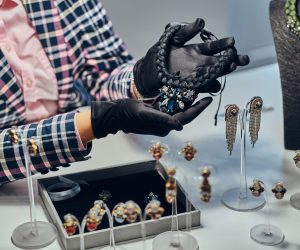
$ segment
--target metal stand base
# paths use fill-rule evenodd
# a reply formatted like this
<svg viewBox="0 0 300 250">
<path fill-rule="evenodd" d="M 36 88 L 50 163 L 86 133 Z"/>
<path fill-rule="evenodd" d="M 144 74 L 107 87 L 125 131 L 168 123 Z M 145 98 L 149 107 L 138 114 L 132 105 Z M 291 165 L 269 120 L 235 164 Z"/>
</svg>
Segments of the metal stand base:
<svg viewBox="0 0 300 250">
<path fill-rule="evenodd" d="M 264 207 L 266 202 L 263 196 L 257 197 L 255 197 L 250 194 L 245 198 L 240 199 L 240 188 L 233 188 L 223 193 L 221 201 L 222 201 L 223 205 L 224 205 L 230 209 L 237 211 L 243 211 L 247 212 L 248 211 L 252 211 L 260 209 Z"/>
<path fill-rule="evenodd" d="M 296 209 L 300 210 L 300 193 L 297 193 L 293 195 L 290 197 L 290 202 L 291 206 L 295 208 Z"/>
<path fill-rule="evenodd" d="M 277 227 L 273 225 L 269 225 L 270 227 L 269 229 L 267 224 L 261 224 L 253 227 L 250 232 L 251 239 L 258 243 L 263 245 L 267 245 L 271 246 L 280 244 L 284 239 L 284 235 L 281 230 Z M 271 233 L 266 233 L 269 232 Z"/>
<path fill-rule="evenodd" d="M 103 248 L 100 249 L 103 250 L 128 250 L 126 248 L 117 246 L 113 247 L 114 246 L 107 246 Z"/>
<path fill-rule="evenodd" d="M 15 229 L 12 234 L 11 239 L 12 243 L 16 246 L 23 249 L 40 249 L 49 245 L 55 241 L 57 237 L 57 231 L 55 227 L 51 224 L 47 222 L 38 221 L 36 222 L 37 228 L 37 230 L 38 234 L 36 235 L 32 233 L 32 226 L 31 222 L 29 222 L 22 224 Z"/>
<path fill-rule="evenodd" d="M 160 234 L 153 239 L 153 250 L 199 250 L 199 246 L 197 240 L 190 234 L 185 232 L 177 231 L 171 231 Z"/>
</svg>

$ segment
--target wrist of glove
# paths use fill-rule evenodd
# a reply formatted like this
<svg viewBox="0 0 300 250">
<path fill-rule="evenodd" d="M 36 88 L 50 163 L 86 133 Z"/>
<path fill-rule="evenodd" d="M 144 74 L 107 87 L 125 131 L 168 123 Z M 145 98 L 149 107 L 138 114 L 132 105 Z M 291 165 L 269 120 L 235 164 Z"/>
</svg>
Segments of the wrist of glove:
<svg viewBox="0 0 300 250">
<path fill-rule="evenodd" d="M 212 98 L 208 97 L 201 100 L 191 107 L 183 112 L 180 112 L 172 116 L 157 110 L 150 106 L 136 100 L 130 99 L 122 99 L 114 101 L 100 101 L 92 102 L 91 107 L 91 119 L 93 132 L 96 138 L 102 138 L 110 134 L 114 134 L 120 131 L 127 133 L 146 134 L 160 136 L 166 136 L 170 131 L 175 130 L 179 131 L 183 129 L 183 125 L 187 124 L 197 117 L 211 102 Z"/>
</svg>

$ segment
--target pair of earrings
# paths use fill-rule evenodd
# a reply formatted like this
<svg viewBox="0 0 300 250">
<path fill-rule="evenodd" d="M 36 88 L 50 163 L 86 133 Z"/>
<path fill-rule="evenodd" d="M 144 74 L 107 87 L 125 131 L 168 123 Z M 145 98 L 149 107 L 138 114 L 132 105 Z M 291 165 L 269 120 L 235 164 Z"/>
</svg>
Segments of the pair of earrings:
<svg viewBox="0 0 300 250">
<path fill-rule="evenodd" d="M 253 182 L 253 183 L 249 188 L 252 193 L 252 195 L 258 197 L 265 191 L 264 184 L 263 182 L 257 179 L 256 178 Z M 274 184 L 272 188 L 272 192 L 274 193 L 276 199 L 282 199 L 287 191 L 287 190 L 282 182 L 278 182 Z"/>
<path fill-rule="evenodd" d="M 260 129 L 261 118 L 261 114 L 263 105 L 263 101 L 261 97 L 257 96 L 254 96 L 248 103 L 247 108 L 249 105 L 249 110 L 246 111 L 248 111 L 250 115 L 249 126 L 249 131 L 252 147 L 257 142 L 258 138 L 258 133 Z M 226 124 L 226 136 L 227 148 L 231 155 L 236 136 L 237 124 L 238 119 L 239 115 L 239 111 L 240 111 L 238 106 L 234 104 L 231 104 L 226 106 L 225 118 Z"/>
<path fill-rule="evenodd" d="M 208 177 L 209 177 L 211 173 L 209 169 L 206 167 L 201 170 L 201 175 L 203 178 L 200 188 L 200 197 L 203 202 L 209 202 L 211 198 L 211 186 L 209 182 Z"/>
<path fill-rule="evenodd" d="M 125 203 L 121 202 L 117 204 L 114 208 L 112 212 L 113 217 L 114 217 L 116 222 L 121 223 L 122 223 L 126 220 L 129 223 L 133 223 L 137 221 L 138 216 L 142 215 L 141 214 L 141 209 L 138 205 L 138 204 L 133 201 L 130 200 Z"/>
</svg>

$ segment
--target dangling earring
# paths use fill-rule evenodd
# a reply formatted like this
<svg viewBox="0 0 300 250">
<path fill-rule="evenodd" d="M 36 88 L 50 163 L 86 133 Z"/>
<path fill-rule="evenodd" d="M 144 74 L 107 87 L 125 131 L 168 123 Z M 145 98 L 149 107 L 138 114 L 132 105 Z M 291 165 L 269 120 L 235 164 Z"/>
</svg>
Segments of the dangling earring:
<svg viewBox="0 0 300 250">
<path fill-rule="evenodd" d="M 234 104 L 231 104 L 226 106 L 225 120 L 226 122 L 226 134 L 227 148 L 231 155 L 233 149 L 233 145 L 235 141 L 237 126 L 237 122 L 239 110 L 238 106 Z"/>
<path fill-rule="evenodd" d="M 210 171 L 206 166 L 203 170 L 202 168 L 201 174 L 203 178 L 200 188 L 201 200 L 204 202 L 209 202 L 211 197 L 211 186 L 209 182 L 208 178 L 210 175 Z"/>
<path fill-rule="evenodd" d="M 172 203 L 174 202 L 177 195 L 177 186 L 176 181 L 174 177 L 176 173 L 176 169 L 174 168 L 169 168 L 166 170 L 168 177 L 168 179 L 166 185 L 165 184 L 166 190 L 166 200 L 168 203 Z"/>
<path fill-rule="evenodd" d="M 250 106 L 249 111 L 250 115 L 249 126 L 249 130 L 251 141 L 253 148 L 258 138 L 258 133 L 260 128 L 261 118 L 261 113 L 263 105 L 263 101 L 261 97 L 256 96 L 252 98 L 249 103 Z"/>
</svg>

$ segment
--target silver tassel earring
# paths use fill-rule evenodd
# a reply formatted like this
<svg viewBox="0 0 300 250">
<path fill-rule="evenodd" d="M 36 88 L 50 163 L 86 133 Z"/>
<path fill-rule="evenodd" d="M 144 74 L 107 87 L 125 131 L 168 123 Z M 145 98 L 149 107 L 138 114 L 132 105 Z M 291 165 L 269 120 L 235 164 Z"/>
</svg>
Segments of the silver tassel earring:
<svg viewBox="0 0 300 250">
<path fill-rule="evenodd" d="M 230 153 L 230 155 L 232 154 L 233 146 L 235 141 L 236 135 L 237 126 L 237 122 L 239 111 L 239 110 L 238 106 L 234 104 L 231 104 L 226 106 L 225 120 L 226 122 L 226 136 L 227 148 Z"/>
<path fill-rule="evenodd" d="M 250 107 L 249 108 L 250 117 L 249 124 L 249 130 L 251 142 L 251 143 L 254 148 L 254 144 L 257 142 L 258 138 L 258 133 L 260 128 L 261 118 L 261 114 L 263 105 L 263 101 L 261 97 L 257 96 L 256 96 L 252 98 L 249 103 Z"/>
</svg>

